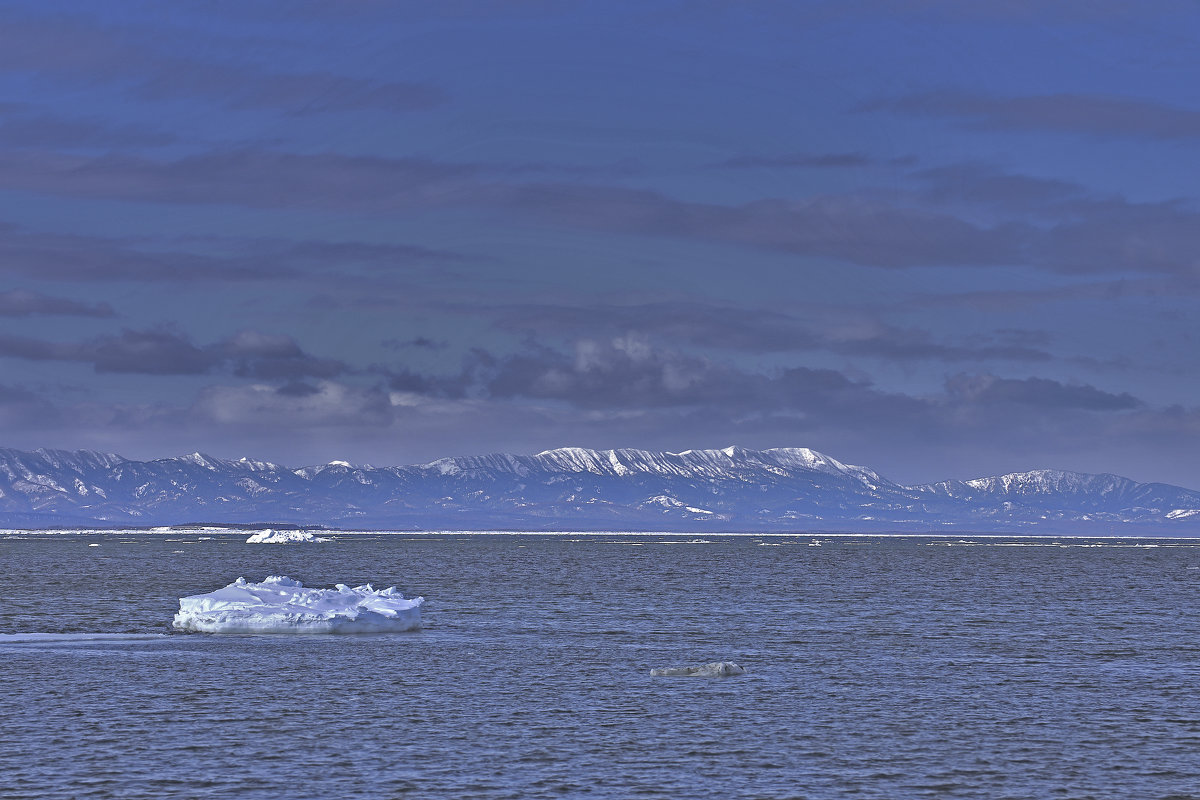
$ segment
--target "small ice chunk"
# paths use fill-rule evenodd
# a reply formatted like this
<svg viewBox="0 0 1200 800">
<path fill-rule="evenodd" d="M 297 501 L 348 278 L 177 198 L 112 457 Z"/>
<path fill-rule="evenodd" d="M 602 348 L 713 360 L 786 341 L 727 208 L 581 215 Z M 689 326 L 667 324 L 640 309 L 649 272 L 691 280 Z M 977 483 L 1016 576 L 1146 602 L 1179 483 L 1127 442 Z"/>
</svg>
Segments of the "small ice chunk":
<svg viewBox="0 0 1200 800">
<path fill-rule="evenodd" d="M 726 661 L 714 662 L 701 665 L 675 668 L 660 668 L 651 670 L 649 675 L 659 677 L 722 677 L 742 675 L 747 671 L 734 662 Z"/>
<path fill-rule="evenodd" d="M 375 633 L 417 630 L 421 628 L 420 607 L 425 601 L 422 597 L 407 599 L 393 587 L 377 591 L 369 584 L 352 588 L 340 583 L 333 589 L 306 588 L 299 582 L 284 576 L 269 576 L 260 583 L 247 582 L 244 578 L 214 592 L 180 598 L 180 611 L 174 616 L 173 625 L 177 629 L 213 633 Z"/>
<path fill-rule="evenodd" d="M 317 537 L 310 531 L 288 530 L 278 531 L 268 529 L 257 532 L 246 539 L 246 543 L 283 544 L 306 543 L 321 543 L 330 541 L 329 539 Z"/>
</svg>

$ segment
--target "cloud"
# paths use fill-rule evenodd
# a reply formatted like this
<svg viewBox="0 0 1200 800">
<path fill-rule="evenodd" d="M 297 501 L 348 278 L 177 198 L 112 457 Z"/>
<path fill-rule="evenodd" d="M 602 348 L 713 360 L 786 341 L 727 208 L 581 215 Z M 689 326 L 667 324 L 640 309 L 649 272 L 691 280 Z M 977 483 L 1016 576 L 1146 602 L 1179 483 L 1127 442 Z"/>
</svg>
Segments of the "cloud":
<svg viewBox="0 0 1200 800">
<path fill-rule="evenodd" d="M 975 342 L 963 344 L 948 344 L 936 341 L 929 332 L 918 329 L 905 329 L 892 326 L 881 326 L 876 330 L 867 332 L 862 335 L 831 340 L 826 345 L 830 351 L 844 355 L 864 356 L 895 361 L 914 361 L 923 360 L 949 362 L 979 362 L 993 360 L 1032 362 L 1047 362 L 1055 358 L 1046 350 L 1023 343 L 1004 342 Z"/>
<path fill-rule="evenodd" d="M 395 113 L 429 111 L 442 105 L 446 99 L 445 92 L 431 84 L 411 81 L 382 81 L 318 72 L 284 74 L 258 71 L 253 66 L 212 64 L 178 59 L 162 59 L 152 77 L 137 87 L 136 94 L 151 100 L 173 99 L 182 95 L 216 100 L 233 109 L 259 109 L 276 110 L 293 116 L 369 110 Z"/>
<path fill-rule="evenodd" d="M 198 60 L 164 52 L 156 35 L 138 27 L 120 29 L 90 24 L 85 15 L 58 16 L 21 14 L 11 9 L 0 15 L 0 69 L 34 73 L 48 80 L 92 87 L 99 83 L 114 85 L 148 100 L 203 98 L 230 108 L 271 110 L 296 115 L 366 110 L 393 112 L 429 111 L 443 104 L 446 98 L 441 88 L 420 81 L 380 80 L 320 71 L 278 72 L 245 60 Z"/>
<path fill-rule="evenodd" d="M 313 427 L 356 427 L 375 428 L 388 425 L 392 420 L 392 405 L 387 393 L 377 388 L 359 388 L 323 379 L 315 384 L 304 384 L 303 391 L 293 384 L 277 387 L 261 384 L 245 386 L 211 386 L 201 392 L 191 410 L 192 414 L 204 420 L 224 426 L 267 426 L 274 429 L 292 430 Z"/>
<path fill-rule="evenodd" d="M 1121 411 L 1140 408 L 1145 404 L 1125 391 L 1116 395 L 1085 384 L 1068 384 L 1045 378 L 1008 379 L 986 374 L 980 375 L 959 374 L 948 379 L 946 386 L 949 397 L 956 402 L 978 406 L 1014 405 L 1029 406 L 1050 410 Z"/>
<path fill-rule="evenodd" d="M 959 374 L 947 379 L 943 394 L 918 397 L 885 391 L 863 377 L 852 377 L 835 370 L 801 366 L 756 370 L 659 346 L 642 336 L 628 335 L 605 340 L 580 339 L 569 351 L 531 344 L 519 353 L 502 356 L 476 349 L 469 354 L 459 375 L 438 377 L 405 370 L 388 374 L 391 390 L 452 399 L 529 400 L 552 401 L 582 410 L 643 410 L 696 408 L 729 414 L 783 413 L 822 420 L 824 424 L 843 423 L 909 425 L 937 429 L 943 417 L 965 409 L 998 411 L 998 421 L 1011 411 L 1013 418 L 1033 407 L 1047 413 L 1063 411 L 1114 412 L 1144 408 L 1144 402 L 1127 393 L 1112 393 L 1087 384 L 1064 383 L 1046 377 L 1009 378 L 988 374 Z M 1044 338 L 1036 332 L 1016 331 L 995 347 L 1024 348 Z"/>
<path fill-rule="evenodd" d="M 604 341 L 582 340 L 569 353 L 543 348 L 502 359 L 480 354 L 463 371 L 469 376 L 461 396 L 480 396 L 496 400 L 527 400 L 560 403 L 584 413 L 654 415 L 661 419 L 674 414 L 673 426 L 695 425 L 703 418 L 722 430 L 776 428 L 874 435 L 891 442 L 926 439 L 932 442 L 980 441 L 1010 434 L 1021 439 L 1068 420 L 1075 424 L 1095 414 L 1103 417 L 1145 409 L 1144 402 L 1127 393 L 1112 393 L 1087 384 L 1070 384 L 1047 378 L 1007 378 L 989 374 L 959 374 L 947 380 L 944 392 L 921 397 L 884 390 L 863 377 L 852 378 L 836 370 L 796 366 L 758 372 L 657 347 L 635 336 Z M 428 391 L 442 388 L 432 381 L 419 388 Z"/>
<path fill-rule="evenodd" d="M 1053 132 L 1157 140 L 1185 140 L 1200 137 L 1200 111 L 1183 108 L 1141 98 L 1066 93 L 1004 97 L 963 91 L 943 90 L 911 95 L 868 105 L 863 110 L 883 110 L 906 115 L 953 119 L 980 130 Z"/>
<path fill-rule="evenodd" d="M 776 155 L 748 155 L 729 158 L 714 165 L 719 168 L 746 169 L 766 168 L 770 169 L 793 168 L 856 168 L 870 166 L 880 163 L 877 159 L 861 152 L 846 152 L 842 153 L 796 153 Z"/>
<path fill-rule="evenodd" d="M 952 206 L 973 205 L 991 210 L 1028 216 L 1032 215 L 1042 221 L 1048 216 L 1053 219 L 1076 216 L 1083 209 L 1083 205 L 1094 201 L 1094 196 L 1086 187 L 1070 181 L 1005 172 L 985 163 L 969 162 L 941 166 L 917 171 L 911 175 L 923 186 L 922 196 L 931 202 Z"/>
<path fill-rule="evenodd" d="M 259 242 L 248 242 L 260 256 L 283 262 L 320 269 L 333 266 L 339 269 L 351 264 L 363 265 L 377 271 L 399 268 L 410 269 L 415 266 L 426 266 L 437 269 L 439 274 L 445 274 L 447 267 L 474 261 L 486 261 L 486 259 L 473 257 L 459 252 L 410 244 L 369 242 L 338 240 L 311 240 L 288 242 L 266 240 Z"/>
<path fill-rule="evenodd" d="M 30 427 L 40 427 L 59 424 L 63 421 L 59 410 L 48 400 L 24 387 L 0 384 L 0 425 L 7 430 L 20 430 Z"/>
<path fill-rule="evenodd" d="M 302 351 L 297 343 L 289 337 L 265 334 L 254 330 L 243 330 L 228 339 L 206 346 L 197 346 L 186 336 L 169 328 L 153 328 L 144 330 L 123 329 L 119 334 L 99 336 L 82 342 L 57 342 L 18 336 L 0 335 L 0 356 L 35 361 L 59 361 L 91 364 L 95 372 L 153 375 L 202 375 L 224 370 L 241 377 L 269 380 L 296 380 L 307 377 L 330 378 L 347 372 L 349 367 L 341 361 L 316 357 Z"/>
<path fill-rule="evenodd" d="M 1063 274 L 1109 272 L 1194 274 L 1200 241 L 1200 213 L 1184 202 L 1134 203 L 1119 197 L 1102 197 L 1067 181 L 1003 173 L 980 165 L 961 165 L 916 173 L 919 189 L 911 193 L 826 195 L 793 200 L 763 199 L 734 205 L 694 202 L 651 190 L 575 183 L 521 182 L 497 167 L 425 159 L 289 153 L 247 147 L 169 160 L 117 155 L 95 157 L 40 152 L 0 155 L 0 188 L 156 203 L 232 204 L 244 207 L 306 209 L 388 215 L 415 209 L 472 210 L 518 216 L 579 229 L 735 245 L 880 268 L 1024 266 Z M 262 252 L 245 242 L 245 254 L 153 253 L 133 242 L 96 249 L 94 237 L 51 237 L 12 230 L 0 231 L 0 254 L 11 250 L 10 269 L 49 263 L 48 275 L 95 273 L 134 279 L 182 279 L 210 274 L 237 280 L 302 275 L 309 265 L 359 264 L 385 272 L 393 266 L 468 264 L 472 259 L 461 254 L 418 246 L 356 242 L 309 242 Z M 964 203 L 984 208 L 991 218 L 986 222 Z"/>
<path fill-rule="evenodd" d="M 115 316 L 115 312 L 108 303 L 86 303 L 24 290 L 8 290 L 0 293 L 0 316 L 11 317 L 22 317 L 34 315 L 53 315 L 106 318 Z"/>
<path fill-rule="evenodd" d="M 348 211 L 380 212 L 412 207 L 419 204 L 443 204 L 461 197 L 466 180 L 483 172 L 479 165 L 446 163 L 422 158 L 388 158 L 372 156 L 350 156 L 331 153 L 304 154 L 279 152 L 261 148 L 241 148 L 165 160 L 118 154 L 91 157 L 45 152 L 0 153 L 0 185 L 10 188 L 70 196 L 107 198 L 143 202 L 221 204 L 259 208 L 317 208 Z"/>
<path fill-rule="evenodd" d="M 287 336 L 266 334 L 253 330 L 242 330 L 214 347 L 212 351 L 231 362 L 234 375 L 261 380 L 297 380 L 310 377 L 321 378 L 333 378 L 348 371 L 347 365 L 340 360 L 315 357 L 303 352 L 295 341 Z"/>
<path fill-rule="evenodd" d="M 293 266 L 276 260 L 243 258 L 228 254 L 209 255 L 178 249 L 161 248 L 161 243 L 148 240 L 34 231 L 0 223 L 0 273 L 38 279 L 94 282 L 127 281 L 195 283 L 207 281 L 236 282 L 251 280 L 273 280 L 298 277 L 301 273 Z"/>
<path fill-rule="evenodd" d="M 418 336 L 408 339 L 402 340 L 395 338 L 390 338 L 382 341 L 381 344 L 386 348 L 392 350 L 402 350 L 408 348 L 413 348 L 429 350 L 438 350 L 446 348 L 448 344 L 445 340 L 435 340 L 425 336 Z"/>
<path fill-rule="evenodd" d="M 585 407 L 647 407 L 687 405 L 710 402 L 730 402 L 747 387 L 743 384 L 732 384 L 722 379 L 725 371 L 722 367 L 701 359 L 655 349 L 639 337 L 621 337 L 605 342 L 584 340 L 577 343 L 573 355 L 545 349 L 533 353 L 479 362 L 477 369 L 491 397 L 522 396 L 558 400 Z"/>
<path fill-rule="evenodd" d="M 750 309 L 703 303 L 657 302 L 637 304 L 606 304 L 570 305 L 525 303 L 491 306 L 480 311 L 492 318 L 498 329 L 531 337 L 554 335 L 571 337 L 608 335 L 629 333 L 645 336 L 655 336 L 700 347 L 737 351 L 768 353 L 818 349 L 821 337 L 812 329 L 811 322 L 794 316 L 764 309 Z"/>
<path fill-rule="evenodd" d="M 177 141 L 176 135 L 131 124 L 111 124 L 95 118 L 68 118 L 47 114 L 19 115 L 7 114 L 0 124 L 0 145 L 17 148 L 113 149 L 159 147 L 169 145 Z"/>
<path fill-rule="evenodd" d="M 311 281 L 322 286 L 345 287 L 363 279 L 377 288 L 380 283 L 400 285 L 419 269 L 444 281 L 456 277 L 455 266 L 472 262 L 471 256 L 451 251 L 401 243 L 214 237 L 160 240 L 148 237 L 112 237 L 36 231 L 0 223 L 0 274 L 45 280 L 92 282 L 133 281 L 144 283 L 222 283 Z"/>
<path fill-rule="evenodd" d="M 1081 274 L 1111 272 L 1162 274 L 1193 278 L 1200 276 L 1200 264 L 1194 254 L 1200 250 L 1200 212 L 1193 201 L 1134 202 L 1117 195 L 1102 195 L 1070 181 L 1004 172 L 988 165 L 967 163 L 920 171 L 913 176 L 923 185 L 922 196 L 931 202 L 951 207 L 969 205 L 1007 221 L 1007 227 L 1019 239 L 1020 263 L 1046 271 Z"/>
<path fill-rule="evenodd" d="M 1139 22 L 1152 17 L 1165 16 L 1181 12 L 1190 13 L 1194 7 L 1184 0 L 1158 0 L 1154 3 L 1146 3 L 1139 0 L 980 0 L 970 3 L 961 3 L 954 0 L 908 0 L 880 2 L 876 0 L 858 0 L 847 5 L 851 9 L 877 14 L 882 10 L 890 12 L 937 18 L 1033 23 L 1056 22 L 1060 23 L 1103 22 L 1107 24 L 1126 17 L 1135 17 Z"/>
<path fill-rule="evenodd" d="M 441 162 L 428 159 L 285 153 L 245 148 L 169 160 L 114 155 L 95 158 L 43 153 L 0 157 L 0 187 L 73 196 L 171 203 L 216 203 L 261 208 L 313 208 L 370 213 L 389 213 L 412 208 L 461 207 L 519 212 L 560 224 L 612 232 L 721 242 L 882 267 L 997 265 L 1020 260 L 1024 230 L 1008 226 L 986 229 L 947 213 L 886 202 L 866 196 L 831 196 L 792 201 L 769 199 L 731 206 L 683 201 L 655 191 L 581 184 L 497 182 L 494 169 L 482 165 Z"/>
<path fill-rule="evenodd" d="M 303 355 L 298 344 L 289 336 L 270 334 L 251 329 L 243 329 L 221 343 L 220 348 L 228 357 L 253 358 L 295 358 Z"/>
<path fill-rule="evenodd" d="M 658 413 L 670 409 L 721 415 L 758 417 L 783 414 L 798 418 L 898 415 L 915 419 L 926 412 L 922 402 L 876 389 L 869 381 L 850 378 L 839 371 L 799 366 L 762 372 L 657 346 L 643 337 L 632 335 L 605 340 L 581 339 L 568 351 L 533 345 L 518 353 L 500 356 L 481 350 L 471 351 L 458 376 L 425 376 L 407 370 L 391 374 L 389 386 L 395 391 L 445 398 L 509 402 L 548 402 L 590 413 Z"/>
<path fill-rule="evenodd" d="M 984 228 L 947 213 L 892 203 L 864 195 L 823 196 L 797 200 L 766 199 L 730 206 L 681 201 L 653 191 L 620 188 L 538 183 L 504 190 L 505 206 L 571 225 L 617 232 L 739 244 L 800 255 L 826 257 L 867 266 L 901 268 L 920 266 L 993 266 L 1020 261 L 1024 242 L 1023 229 L 1012 225 Z"/>
<path fill-rule="evenodd" d="M 1112 271 L 1171 274 L 1193 278 L 1200 276 L 1200 262 L 1195 254 L 1200 251 L 1200 213 L 1181 203 L 1137 204 L 1115 201 L 1111 203 L 1094 205 L 1078 220 L 1063 223 L 1043 232 L 1034 258 L 1035 262 L 1058 271 L 1073 273 Z"/>
<path fill-rule="evenodd" d="M 100 337 L 82 345 L 75 360 L 91 361 L 97 373 L 111 372 L 162 375 L 194 375 L 206 373 L 214 367 L 216 362 L 213 354 L 197 347 L 181 335 L 165 330 L 152 330 L 138 331 L 125 329 L 119 335 Z"/>
<path fill-rule="evenodd" d="M 17 336 L 0 335 L 0 357 L 6 357 L 37 361 L 63 361 L 91 363 L 97 373 L 134 373 L 156 375 L 191 375 L 207 373 L 215 366 L 216 360 L 212 355 L 196 347 L 183 336 L 164 329 L 138 331 L 126 329 L 119 334 L 102 336 L 83 342 L 56 342 Z"/>
<path fill-rule="evenodd" d="M 985 463 L 1004 464 L 1006 469 L 1063 466 L 1083 469 L 1112 463 L 1113 453 L 1144 452 L 1142 430 L 1175 430 L 1178 440 L 1163 436 L 1165 450 L 1185 454 L 1200 441 L 1199 414 L 1152 407 L 1129 393 L 1041 376 L 1007 376 L 981 372 L 952 374 L 940 388 L 921 395 L 888 389 L 861 375 L 803 365 L 763 369 L 690 355 L 634 335 L 609 339 L 583 339 L 567 350 L 531 345 L 521 352 L 507 355 L 473 351 L 456 375 L 441 376 L 404 371 L 389 382 L 396 414 L 392 425 L 405 436 L 433 436 L 430 420 L 439 420 L 436 435 L 473 443 L 462 452 L 484 451 L 486 442 L 535 441 L 548 446 L 572 442 L 597 446 L 686 447 L 741 443 L 750 446 L 808 445 L 876 466 L 889 476 L 943 478 Z M 997 334 L 994 341 L 1029 347 L 1045 337 L 1021 332 Z M 522 429 L 510 430 L 518 419 Z"/>
<path fill-rule="evenodd" d="M 82 356 L 82 350 L 79 345 L 73 344 L 57 343 L 20 336 L 0 335 L 0 357 L 6 357 L 37 361 L 70 361 L 85 360 Z"/>
<path fill-rule="evenodd" d="M 993 340 L 985 338 L 951 344 L 938 341 L 929 331 L 886 325 L 860 312 L 827 308 L 815 313 L 793 315 L 762 309 L 751 309 L 694 303 L 652 303 L 636 305 L 604 305 L 581 307 L 528 304 L 496 307 L 492 312 L 500 329 L 532 336 L 549 333 L 570 335 L 603 334 L 616 331 L 668 339 L 680 343 L 709 349 L 759 354 L 812 352 L 819 351 L 897 361 L 923 360 L 951 362 L 997 360 L 1052 361 L 1052 354 L 1027 342 L 1000 336 Z"/>
<path fill-rule="evenodd" d="M 881 469 L 886 476 L 907 480 L 962 476 L 984 464 L 1002 463 L 1012 468 L 1055 466 L 1086 468 L 1113 463 L 1114 453 L 1129 470 L 1154 467 L 1169 452 L 1188 464 L 1200 436 L 1200 409 L 1154 408 L 1127 393 L 1046 378 L 964 373 L 951 376 L 940 390 L 921 395 L 889 390 L 864 377 L 804 365 L 758 370 L 659 347 L 640 337 L 580 340 L 566 350 L 532 347 L 507 357 L 476 350 L 455 375 L 393 374 L 346 375 L 345 381 L 319 378 L 209 386 L 181 404 L 106 405 L 90 402 L 53 405 L 26 390 L 0 386 L 0 419 L 14 420 L 12 444 L 35 446 L 46 441 L 90 445 L 161 456 L 168 446 L 184 451 L 201 443 L 212 452 L 266 457 L 285 463 L 311 458 L 324 461 L 331 450 L 361 460 L 404 463 L 445 455 L 505 450 L 526 451 L 568 443 L 677 449 L 738 443 L 750 446 L 804 445 Z M 293 348 L 287 341 L 256 335 L 239 336 L 229 347 L 254 355 L 286 358 Z"/>
</svg>

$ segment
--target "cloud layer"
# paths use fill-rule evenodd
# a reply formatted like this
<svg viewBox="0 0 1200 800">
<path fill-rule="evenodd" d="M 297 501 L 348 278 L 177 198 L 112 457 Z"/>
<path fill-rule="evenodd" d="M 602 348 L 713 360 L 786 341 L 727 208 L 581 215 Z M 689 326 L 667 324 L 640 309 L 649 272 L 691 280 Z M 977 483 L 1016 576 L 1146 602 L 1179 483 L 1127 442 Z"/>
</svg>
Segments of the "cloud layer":
<svg viewBox="0 0 1200 800">
<path fill-rule="evenodd" d="M 1200 204 L 1192 152 L 1200 143 L 1200 109 L 1188 80 L 1199 60 L 1185 33 L 1200 23 L 1195 7 L 1174 3 L 844 3 L 795 6 L 650 3 L 616 16 L 589 5 L 257 3 L 216 7 L 181 1 L 165 16 L 129 6 L 17 1 L 0 12 L 0 445 L 94 446 L 145 457 L 198 449 L 290 461 L 342 459 L 399 462 L 496 449 L 531 451 L 563 445 L 662 447 L 810 445 L 912 481 L 1043 465 L 1117 472 L 1199 485 L 1195 303 L 1200 290 Z"/>
</svg>

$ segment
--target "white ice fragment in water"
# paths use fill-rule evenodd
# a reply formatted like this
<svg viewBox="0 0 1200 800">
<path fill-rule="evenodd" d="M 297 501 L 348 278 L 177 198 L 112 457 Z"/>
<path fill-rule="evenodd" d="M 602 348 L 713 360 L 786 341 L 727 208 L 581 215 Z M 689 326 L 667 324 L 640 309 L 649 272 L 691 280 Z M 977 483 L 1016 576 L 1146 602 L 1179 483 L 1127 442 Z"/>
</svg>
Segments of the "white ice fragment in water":
<svg viewBox="0 0 1200 800">
<path fill-rule="evenodd" d="M 310 531 L 287 530 L 283 531 L 276 531 L 267 529 L 258 532 L 247 538 L 246 543 L 282 544 L 305 543 L 321 543 L 330 541 L 329 539 L 317 537 Z"/>
<path fill-rule="evenodd" d="M 425 601 L 422 597 L 407 599 L 393 587 L 377 591 L 369 584 L 352 588 L 340 583 L 333 589 L 306 588 L 299 582 L 284 576 L 269 576 L 260 583 L 247 582 L 244 578 L 214 592 L 181 598 L 179 612 L 174 616 L 173 625 L 177 629 L 214 633 L 375 633 L 417 630 L 421 628 L 420 607 Z"/>
<path fill-rule="evenodd" d="M 657 677 L 722 677 L 742 675 L 747 671 L 732 661 L 721 661 L 695 666 L 672 668 L 660 668 L 651 670 L 649 675 Z"/>
</svg>

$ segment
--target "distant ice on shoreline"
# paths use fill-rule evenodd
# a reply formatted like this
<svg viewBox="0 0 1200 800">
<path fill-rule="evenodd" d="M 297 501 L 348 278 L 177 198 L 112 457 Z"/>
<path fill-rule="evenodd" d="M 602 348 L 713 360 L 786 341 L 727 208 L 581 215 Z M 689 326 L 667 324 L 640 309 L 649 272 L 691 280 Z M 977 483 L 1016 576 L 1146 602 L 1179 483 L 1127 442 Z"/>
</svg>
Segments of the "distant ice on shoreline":
<svg viewBox="0 0 1200 800">
<path fill-rule="evenodd" d="M 324 543 L 332 540 L 315 536 L 311 531 L 289 530 L 275 530 L 267 529 L 255 533 L 246 539 L 246 543 L 255 544 L 285 544 Z"/>
</svg>

